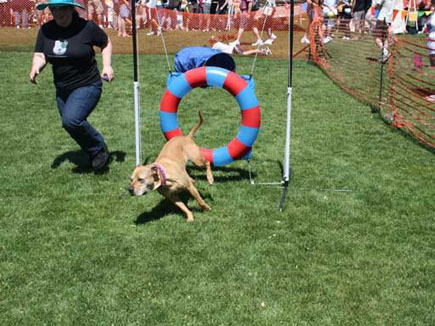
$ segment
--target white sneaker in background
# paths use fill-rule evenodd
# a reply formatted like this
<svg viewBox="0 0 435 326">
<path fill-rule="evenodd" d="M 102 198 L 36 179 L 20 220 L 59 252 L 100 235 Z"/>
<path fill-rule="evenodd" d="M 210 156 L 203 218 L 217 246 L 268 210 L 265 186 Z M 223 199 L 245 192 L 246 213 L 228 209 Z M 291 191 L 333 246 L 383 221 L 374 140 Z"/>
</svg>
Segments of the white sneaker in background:
<svg viewBox="0 0 435 326">
<path fill-rule="evenodd" d="M 431 94 L 433 95 L 426 96 L 425 99 L 428 101 L 435 103 L 435 94 Z"/>
<path fill-rule="evenodd" d="M 323 43 L 326 44 L 332 41 L 333 39 L 329 36 L 328 36 L 324 38 Z"/>
<path fill-rule="evenodd" d="M 309 39 L 305 36 L 301 39 L 301 43 L 309 44 L 310 43 Z"/>
<path fill-rule="evenodd" d="M 272 33 L 272 34 L 267 40 L 262 43 L 266 45 L 271 45 L 277 37 L 276 35 Z"/>
<path fill-rule="evenodd" d="M 384 48 L 382 52 L 383 52 L 382 56 L 381 56 L 380 60 L 382 63 L 386 63 L 388 60 L 390 56 L 390 55 L 387 49 Z"/>
<path fill-rule="evenodd" d="M 351 39 L 349 37 L 345 36 L 344 37 L 343 35 L 342 40 L 348 41 Z"/>
<path fill-rule="evenodd" d="M 256 42 L 251 44 L 253 46 L 261 46 L 263 43 L 264 42 L 260 39 L 259 38 Z"/>
</svg>

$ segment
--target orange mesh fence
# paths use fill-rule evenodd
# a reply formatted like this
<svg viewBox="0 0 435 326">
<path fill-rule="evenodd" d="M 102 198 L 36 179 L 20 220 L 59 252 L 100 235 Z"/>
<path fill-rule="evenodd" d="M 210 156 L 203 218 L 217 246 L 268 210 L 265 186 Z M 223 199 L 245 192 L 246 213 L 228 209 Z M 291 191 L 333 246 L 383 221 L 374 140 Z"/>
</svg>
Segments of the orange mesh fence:
<svg viewBox="0 0 435 326">
<path fill-rule="evenodd" d="M 393 110 L 394 116 L 393 122 L 396 127 L 408 129 L 418 139 L 435 147 L 435 49 L 429 49 L 428 45 L 429 41 L 435 42 L 435 40 L 430 40 L 419 35 L 410 40 L 404 39 L 400 39 L 396 47 L 394 69 L 391 74 L 392 83 L 391 88 L 392 99 L 391 104 L 391 110 Z"/>
<path fill-rule="evenodd" d="M 219 5 L 218 1 L 213 1 L 210 14 L 204 14 L 201 5 L 193 5 L 189 2 L 168 0 L 165 4 L 150 9 L 144 1 L 137 1 L 136 8 L 136 17 L 138 28 L 149 27 L 154 19 L 165 30 L 177 29 L 188 30 L 200 30 L 204 31 L 215 30 L 226 30 L 237 29 L 242 26 L 251 31 L 254 26 L 261 28 L 265 20 L 267 29 L 269 27 L 275 30 L 288 30 L 288 22 L 289 10 L 288 6 L 280 5 L 274 8 L 266 7 L 264 3 L 259 9 L 248 14 L 241 14 L 238 1 L 233 1 L 233 5 L 222 10 L 218 10 Z M 34 27 L 50 20 L 51 16 L 49 10 L 40 11 L 36 10 L 36 5 L 46 1 L 24 0 L 0 0 L 0 26 L 13 26 L 21 28 Z M 121 21 L 131 24 L 131 2 L 126 0 L 76 0 L 87 9 L 78 11 L 83 18 L 91 19 L 103 27 L 110 27 L 116 29 Z M 295 5 L 295 17 L 302 13 L 299 5 Z M 175 8 L 173 3 L 177 4 Z"/>
<path fill-rule="evenodd" d="M 313 60 L 342 88 L 360 100 L 380 110 L 382 116 L 396 127 L 407 131 L 420 141 L 435 148 L 435 49 L 429 47 L 435 45 L 423 34 L 413 36 L 409 35 L 394 35 L 387 33 L 381 33 L 375 27 L 375 21 L 368 21 L 357 27 L 352 20 L 332 19 L 329 24 L 321 19 L 314 19 L 309 29 L 310 48 Z M 387 48 L 387 52 L 383 52 L 382 45 Z M 376 37 L 381 46 L 377 45 Z"/>
<path fill-rule="evenodd" d="M 228 43 L 236 39 L 240 26 L 246 31 L 240 41 L 243 50 L 251 50 L 257 47 L 250 45 L 257 40 L 256 30 L 265 42 L 273 32 L 275 38 L 273 44 L 266 44 L 272 51 L 272 56 L 286 58 L 288 54 L 289 7 L 284 0 L 276 0 L 277 6 L 273 8 L 269 7 L 264 0 L 260 0 L 260 9 L 245 15 L 241 13 L 237 0 L 233 0 L 233 5 L 223 10 L 218 10 L 219 0 L 212 0 L 211 14 L 198 13 L 198 7 L 180 0 L 167 0 L 165 7 L 149 8 L 146 1 L 136 1 L 136 21 L 139 50 L 140 54 L 165 54 L 165 48 L 169 54 L 174 54 L 184 47 L 191 46 L 210 46 L 209 40 L 211 36 L 217 37 L 220 41 Z M 132 35 L 131 0 L 75 0 L 84 6 L 86 10 L 77 9 L 78 13 L 84 18 L 93 20 L 106 30 L 111 39 L 114 46 L 114 53 L 131 53 L 131 40 L 127 39 Z M 0 0 L 0 26 L 7 27 L 33 30 L 52 19 L 49 9 L 42 11 L 36 10 L 36 2 L 29 0 Z M 295 31 L 301 33 L 305 32 L 308 20 L 300 4 L 295 4 Z M 14 48 L 4 40 L 4 48 Z M 159 33 L 163 33 L 165 46 L 160 37 L 156 37 Z M 295 50 L 299 52 L 303 45 L 299 44 Z"/>
</svg>

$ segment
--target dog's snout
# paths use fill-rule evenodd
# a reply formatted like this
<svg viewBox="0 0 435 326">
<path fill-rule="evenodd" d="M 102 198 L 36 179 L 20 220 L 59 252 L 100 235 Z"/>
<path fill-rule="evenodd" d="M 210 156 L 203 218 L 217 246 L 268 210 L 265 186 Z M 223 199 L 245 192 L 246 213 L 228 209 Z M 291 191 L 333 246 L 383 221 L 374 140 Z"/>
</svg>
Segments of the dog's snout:
<svg viewBox="0 0 435 326">
<path fill-rule="evenodd" d="M 132 195 L 134 195 L 134 190 L 133 186 L 130 185 L 127 189 L 128 189 L 129 193 Z"/>
</svg>

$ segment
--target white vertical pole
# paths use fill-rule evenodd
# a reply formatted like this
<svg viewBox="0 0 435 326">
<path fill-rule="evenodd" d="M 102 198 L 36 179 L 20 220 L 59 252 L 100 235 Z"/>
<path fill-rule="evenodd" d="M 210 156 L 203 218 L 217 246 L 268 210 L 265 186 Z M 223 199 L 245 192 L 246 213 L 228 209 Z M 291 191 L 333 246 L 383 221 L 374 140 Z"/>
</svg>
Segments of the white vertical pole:
<svg viewBox="0 0 435 326">
<path fill-rule="evenodd" d="M 291 124 L 292 102 L 292 87 L 288 87 L 287 92 L 287 110 L 286 131 L 285 152 L 284 166 L 283 177 L 283 182 L 288 182 L 290 177 L 290 160 L 291 152 L 290 148 L 291 144 L 290 145 L 291 137 Z"/>
<path fill-rule="evenodd" d="M 135 119 L 135 127 L 136 149 L 136 166 L 142 164 L 141 149 L 141 135 L 140 114 L 140 96 L 139 92 L 140 88 L 139 83 L 140 82 L 136 81 L 134 83 L 134 97 Z"/>
<path fill-rule="evenodd" d="M 292 97 L 292 84 L 293 62 L 293 40 L 294 18 L 294 0 L 291 0 L 289 26 L 289 50 L 288 77 L 287 100 L 287 108 L 286 131 L 286 135 L 284 159 L 284 165 L 282 181 L 282 193 L 280 201 L 278 205 L 279 210 L 282 211 L 289 183 L 291 171 L 290 163 L 290 159 L 291 123 Z"/>
<path fill-rule="evenodd" d="M 136 152 L 136 166 L 142 164 L 141 151 L 141 139 L 140 116 L 140 98 L 139 93 L 138 68 L 137 43 L 136 15 L 135 8 L 136 2 L 135 0 L 131 0 L 132 16 L 132 28 L 133 36 L 132 40 L 133 46 L 133 75 L 134 99 L 135 121 L 135 130 Z"/>
</svg>

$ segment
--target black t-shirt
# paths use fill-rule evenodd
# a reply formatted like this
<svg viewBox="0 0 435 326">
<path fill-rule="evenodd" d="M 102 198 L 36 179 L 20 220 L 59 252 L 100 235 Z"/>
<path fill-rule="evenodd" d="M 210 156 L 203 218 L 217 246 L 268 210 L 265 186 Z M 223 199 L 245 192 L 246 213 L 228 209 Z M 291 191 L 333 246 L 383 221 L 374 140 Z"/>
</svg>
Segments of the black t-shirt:
<svg viewBox="0 0 435 326">
<path fill-rule="evenodd" d="M 52 66 L 54 78 L 54 82 L 57 88 L 72 90 L 98 81 L 100 77 L 94 51 L 93 46 L 103 47 L 108 43 L 108 38 L 105 32 L 93 22 L 81 18 L 74 13 L 72 22 L 69 26 L 64 28 L 57 25 L 54 20 L 44 24 L 39 31 L 36 42 L 35 51 L 44 53 L 46 59 Z"/>
<path fill-rule="evenodd" d="M 367 0 L 355 0 L 356 2 L 354 8 L 354 12 L 365 11 L 367 6 Z"/>
</svg>

